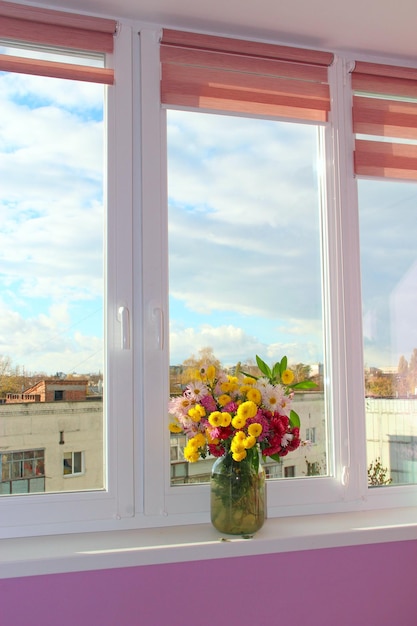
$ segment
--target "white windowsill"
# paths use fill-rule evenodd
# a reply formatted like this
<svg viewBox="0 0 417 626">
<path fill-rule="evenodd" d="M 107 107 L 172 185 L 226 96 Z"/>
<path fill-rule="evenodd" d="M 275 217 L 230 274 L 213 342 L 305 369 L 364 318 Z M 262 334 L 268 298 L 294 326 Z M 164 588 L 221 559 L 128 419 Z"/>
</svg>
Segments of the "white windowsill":
<svg viewBox="0 0 417 626">
<path fill-rule="evenodd" d="M 397 509 L 268 519 L 262 529 L 251 539 L 221 535 L 209 524 L 201 524 L 150 529 L 111 531 L 6 539 L 0 540 L 0 578 L 104 569 L 253 555 L 388 542 L 417 539 L 417 507 L 408 507 Z"/>
</svg>

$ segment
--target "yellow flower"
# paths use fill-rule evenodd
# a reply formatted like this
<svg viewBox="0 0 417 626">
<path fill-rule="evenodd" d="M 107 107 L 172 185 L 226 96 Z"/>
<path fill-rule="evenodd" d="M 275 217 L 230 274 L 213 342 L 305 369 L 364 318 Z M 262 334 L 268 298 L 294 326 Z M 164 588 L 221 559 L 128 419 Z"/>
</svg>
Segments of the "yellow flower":
<svg viewBox="0 0 417 626">
<path fill-rule="evenodd" d="M 246 423 L 246 418 L 238 414 L 232 419 L 232 426 L 237 429 L 241 429 L 245 427 Z"/>
<path fill-rule="evenodd" d="M 244 441 L 240 440 L 235 437 L 231 440 L 231 444 L 230 448 L 233 453 L 236 453 L 243 452 L 245 449 Z"/>
<path fill-rule="evenodd" d="M 189 409 L 188 414 L 194 423 L 195 422 L 199 422 L 206 414 L 205 408 L 202 405 L 198 404 L 193 407 Z"/>
<path fill-rule="evenodd" d="M 234 438 L 235 439 L 240 441 L 244 441 L 246 437 L 245 433 L 243 431 L 239 430 L 239 431 L 235 433 Z"/>
<path fill-rule="evenodd" d="M 206 440 L 203 434 L 200 432 L 193 437 L 193 441 L 195 445 L 199 448 L 205 445 L 206 441 Z"/>
<path fill-rule="evenodd" d="M 230 425 L 232 419 L 230 413 L 226 412 L 223 412 L 221 413 L 222 417 L 221 427 L 226 427 Z"/>
<path fill-rule="evenodd" d="M 245 402 L 244 402 L 240 405 L 239 406 L 237 410 L 237 415 L 245 419 L 245 421 L 250 418 L 254 417 L 257 413 L 258 409 L 256 404 L 253 401 L 249 400 Z"/>
<path fill-rule="evenodd" d="M 194 451 L 193 449 L 189 449 L 187 445 L 184 449 L 184 457 L 187 461 L 191 462 L 195 462 L 199 460 L 199 456 L 198 452 Z"/>
<path fill-rule="evenodd" d="M 243 381 L 245 385 L 250 385 L 250 386 L 254 384 L 256 380 L 250 377 L 244 377 Z"/>
<path fill-rule="evenodd" d="M 222 418 L 222 413 L 219 411 L 215 411 L 210 414 L 208 420 L 211 426 L 216 427 L 221 426 L 222 424 L 223 416 Z"/>
<path fill-rule="evenodd" d="M 178 433 L 182 432 L 182 429 L 179 423 L 170 423 L 169 425 L 169 429 L 171 433 Z"/>
<path fill-rule="evenodd" d="M 245 440 L 244 443 L 244 447 L 247 449 L 254 447 L 256 443 L 256 438 L 253 436 L 249 435 Z"/>
<path fill-rule="evenodd" d="M 207 368 L 206 373 L 207 379 L 211 381 L 214 380 L 216 374 L 216 370 L 214 366 L 213 365 L 209 365 Z"/>
<path fill-rule="evenodd" d="M 224 406 L 230 402 L 231 402 L 231 397 L 227 394 L 221 394 L 218 399 L 219 404 L 222 406 Z"/>
<path fill-rule="evenodd" d="M 260 437 L 259 436 L 262 432 L 262 425 L 258 423 L 253 423 L 248 426 L 248 431 L 249 435 L 256 437 Z"/>
<path fill-rule="evenodd" d="M 232 457 L 235 461 L 239 462 L 246 458 L 247 454 L 246 450 L 244 450 L 240 452 L 232 453 Z"/>
<path fill-rule="evenodd" d="M 259 405 L 261 401 L 261 392 L 256 388 L 249 388 L 246 395 L 247 395 L 247 399 L 255 403 L 255 404 Z"/>
<path fill-rule="evenodd" d="M 286 370 L 282 373 L 281 378 L 282 382 L 286 385 L 290 385 L 293 382 L 294 378 L 294 373 L 290 370 Z"/>
</svg>

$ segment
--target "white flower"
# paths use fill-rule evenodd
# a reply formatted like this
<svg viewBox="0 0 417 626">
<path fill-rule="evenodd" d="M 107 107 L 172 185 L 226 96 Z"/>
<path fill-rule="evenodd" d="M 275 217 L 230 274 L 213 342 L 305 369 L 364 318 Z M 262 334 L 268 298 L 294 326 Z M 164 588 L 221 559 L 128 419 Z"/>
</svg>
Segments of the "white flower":
<svg viewBox="0 0 417 626">
<path fill-rule="evenodd" d="M 290 433 L 285 433 L 282 438 L 281 441 L 281 446 L 284 448 L 286 448 L 293 439 L 294 437 L 294 435 Z"/>
<path fill-rule="evenodd" d="M 284 391 L 281 386 L 275 386 L 268 383 L 260 389 L 262 396 L 262 403 L 266 409 L 272 412 L 280 410 L 285 400 L 284 395 Z"/>
<path fill-rule="evenodd" d="M 208 388 L 204 383 L 197 381 L 188 384 L 185 392 L 186 396 L 190 398 L 192 401 L 197 402 L 201 401 L 202 398 L 208 394 Z"/>
</svg>

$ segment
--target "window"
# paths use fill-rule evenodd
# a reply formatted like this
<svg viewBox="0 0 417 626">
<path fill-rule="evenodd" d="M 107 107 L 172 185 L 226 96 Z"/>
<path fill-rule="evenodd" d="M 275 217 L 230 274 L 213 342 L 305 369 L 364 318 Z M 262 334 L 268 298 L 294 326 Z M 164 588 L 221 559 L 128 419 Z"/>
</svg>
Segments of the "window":
<svg viewBox="0 0 417 626">
<path fill-rule="evenodd" d="M 65 452 L 63 458 L 63 474 L 66 476 L 73 476 L 84 472 L 84 456 L 82 452 Z"/>
<path fill-rule="evenodd" d="M 228 55 L 226 73 L 207 59 L 225 60 L 221 51 L 202 46 L 218 46 L 219 39 L 144 27 L 139 30 L 126 23 L 118 30 L 114 50 L 67 49 L 57 60 L 57 41 L 33 42 L 23 33 L 20 40 L 8 40 L 1 23 L 0 79 L 3 86 L 19 80 L 32 86 L 31 105 L 52 113 L 51 104 L 37 84 L 55 84 L 63 100 L 76 92 L 82 118 L 103 137 L 104 170 L 89 151 L 80 151 L 81 132 L 58 143 L 45 122 L 39 136 L 61 154 L 73 148 L 89 175 L 81 177 L 86 196 L 79 195 L 78 179 L 70 177 L 54 189 L 60 168 L 55 160 L 46 203 L 44 241 L 34 246 L 34 230 L 26 227 L 42 217 L 14 193 L 1 206 L 2 224 L 0 254 L 8 253 L 0 271 L 7 271 L 8 302 L 15 304 L 18 321 L 29 310 L 42 335 L 19 333 L 28 356 L 47 332 L 49 336 L 41 351 L 66 357 L 48 375 L 2 394 L 1 419 L 11 421 L 23 407 L 38 429 L 39 440 L 0 451 L 7 469 L 15 461 L 4 455 L 44 450 L 45 475 L 19 475 L 15 480 L 27 485 L 28 497 L 13 491 L 11 474 L 3 478 L 0 516 L 4 535 L 23 534 L 22 512 L 30 501 L 30 518 L 37 529 L 47 523 L 52 532 L 87 530 L 143 527 L 204 522 L 209 520 L 208 465 L 195 467 L 182 461 L 183 441 L 171 438 L 166 423 L 168 394 L 181 390 L 181 363 L 209 345 L 226 362 L 247 359 L 267 348 L 266 361 L 288 352 L 295 364 L 314 366 L 321 387 L 313 397 L 298 396 L 303 432 L 312 443 L 295 462 L 268 465 L 268 516 L 331 512 L 410 504 L 415 499 L 415 433 L 412 427 L 414 342 L 405 346 L 394 366 L 398 390 L 408 388 L 394 429 L 385 427 L 392 397 L 380 404 L 364 390 L 389 381 L 384 361 L 372 359 L 372 313 L 390 308 L 388 286 L 398 286 L 411 311 L 413 256 L 409 241 L 395 256 L 395 267 L 381 264 L 377 238 L 387 234 L 375 215 L 383 207 L 386 230 L 405 233 L 410 213 L 383 205 L 391 180 L 365 180 L 369 172 L 354 172 L 354 134 L 367 135 L 366 129 L 352 130 L 349 60 L 321 52 L 221 38 L 226 50 L 237 47 L 238 69 Z M 27 178 L 40 205 L 45 202 L 43 161 L 34 141 L 21 154 L 22 166 L 37 167 L 38 177 Z M 388 489 L 368 489 L 367 469 L 380 458 L 381 477 L 394 458 L 396 473 Z M 0 89 L 2 120 L 23 104 L 18 92 L 6 103 L 7 89 Z M 16 158 L 10 143 L 11 125 L 2 130 L 0 148 L 9 159 Z M 9 189 L 17 170 L 3 157 L 0 166 Z M 74 295 L 74 300 L 46 298 L 53 285 Z M 25 242 L 33 258 L 25 258 L 32 275 L 18 273 Z M 404 207 L 410 183 L 396 179 Z M 9 365 L 13 374 L 26 377 L 20 358 Z M 99 120 L 91 107 L 99 91 L 102 106 Z M 50 254 L 51 241 L 64 234 L 59 252 Z M 72 118 L 67 106 L 53 113 L 62 120 Z M 50 281 L 64 262 L 67 272 Z M 35 6 L 26 19 L 40 19 Z M 387 288 L 376 293 L 375 277 Z M 61 225 L 69 210 L 74 220 Z M 37 262 L 48 253 L 46 268 Z M 30 481 L 43 480 L 34 492 Z M 35 65 L 40 75 L 25 74 Z M 264 289 L 267 272 L 272 289 Z M 89 374 L 85 384 L 77 375 Z M 94 354 L 95 368 L 87 367 Z M 358 149 L 355 162 L 363 161 Z"/>
<path fill-rule="evenodd" d="M 311 444 L 315 444 L 316 442 L 316 427 L 310 427 L 306 429 L 306 440 L 310 442 Z"/>
<path fill-rule="evenodd" d="M 30 492 L 30 518 L 34 524 L 50 523 L 53 518 L 60 528 L 82 518 L 88 526 L 98 519 L 130 516 L 133 506 L 133 475 L 115 472 L 115 467 L 132 466 L 132 353 L 126 338 L 131 330 L 126 319 L 132 307 L 132 258 L 128 234 L 132 232 L 131 215 L 131 173 L 124 168 L 122 189 L 116 188 L 113 161 L 129 133 L 115 131 L 114 118 L 127 120 L 130 85 L 120 79 L 117 94 L 112 84 L 121 56 L 112 48 L 117 22 L 0 2 L 0 109 L 4 123 L 0 131 L 1 170 L 3 182 L 0 197 L 2 267 L 0 277 L 1 303 L 7 290 L 7 303 L 2 310 L 3 335 L 9 343 L 3 344 L 1 360 L 0 453 L 20 449 L 22 438 L 35 451 L 41 442 L 48 471 L 40 480 L 22 474 L 20 492 L 11 480 L 3 486 L 0 509 L 7 533 L 20 523 L 23 502 L 18 493 Z M 123 50 L 129 37 L 127 32 L 119 38 L 119 50 Z M 51 517 L 50 506 L 61 512 Z M 115 228 L 117 206 L 117 219 L 123 221 Z M 75 475 L 77 480 L 64 480 Z"/>
<path fill-rule="evenodd" d="M 415 122 L 417 115 L 417 73 L 416 69 L 359 62 L 355 66 L 352 73 L 353 99 L 353 129 L 355 133 L 355 172 L 366 177 L 358 180 L 361 267 L 363 314 L 363 346 L 365 373 L 365 401 L 368 477 L 372 486 L 393 486 L 416 483 L 417 477 L 416 435 L 415 418 L 417 407 L 417 334 L 415 325 L 417 268 L 415 241 L 417 232 L 415 216 L 417 168 L 416 164 L 417 152 Z"/>
<path fill-rule="evenodd" d="M 37 493 L 45 491 L 45 449 L 38 449 L 36 450 L 30 450 L 0 453 L 0 473 L 1 477 L 0 488 L 0 493 L 4 495 L 17 494 Z"/>
</svg>

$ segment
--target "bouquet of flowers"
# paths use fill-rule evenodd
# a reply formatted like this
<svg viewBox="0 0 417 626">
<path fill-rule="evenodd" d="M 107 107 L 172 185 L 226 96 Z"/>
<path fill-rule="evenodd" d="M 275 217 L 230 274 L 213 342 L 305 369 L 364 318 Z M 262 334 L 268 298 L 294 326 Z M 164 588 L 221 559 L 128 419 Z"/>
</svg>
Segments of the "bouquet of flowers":
<svg viewBox="0 0 417 626">
<path fill-rule="evenodd" d="M 190 462 L 195 462 L 209 454 L 217 458 L 230 452 L 234 461 L 241 462 L 257 447 L 263 456 L 278 460 L 300 446 L 300 417 L 291 407 L 295 389 L 307 389 L 315 387 L 315 383 L 311 381 L 294 382 L 294 374 L 287 366 L 287 357 L 269 367 L 260 357 L 256 356 L 257 365 L 261 375 L 257 376 L 240 371 L 238 367 L 232 376 L 222 370 L 218 371 L 213 365 L 196 370 L 181 396 L 172 397 L 169 402 L 169 413 L 172 418 L 169 428 L 172 433 L 184 433 L 187 437 L 187 443 L 184 449 L 184 458 Z"/>
</svg>

